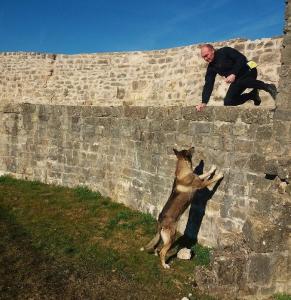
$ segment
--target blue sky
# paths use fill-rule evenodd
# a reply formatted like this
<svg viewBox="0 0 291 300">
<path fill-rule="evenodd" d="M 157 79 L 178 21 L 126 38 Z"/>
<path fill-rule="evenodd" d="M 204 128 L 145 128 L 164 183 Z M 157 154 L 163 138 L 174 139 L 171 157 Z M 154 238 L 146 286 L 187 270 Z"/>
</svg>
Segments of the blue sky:
<svg viewBox="0 0 291 300">
<path fill-rule="evenodd" d="M 284 18 L 284 0 L 176 0 L 77 0 L 0 0 L 0 51 L 32 51 L 54 53 L 84 53 L 143 50 L 161 49 L 207 42 L 221 41 L 238 37 L 252 39 L 277 36 L 283 34 Z"/>
</svg>

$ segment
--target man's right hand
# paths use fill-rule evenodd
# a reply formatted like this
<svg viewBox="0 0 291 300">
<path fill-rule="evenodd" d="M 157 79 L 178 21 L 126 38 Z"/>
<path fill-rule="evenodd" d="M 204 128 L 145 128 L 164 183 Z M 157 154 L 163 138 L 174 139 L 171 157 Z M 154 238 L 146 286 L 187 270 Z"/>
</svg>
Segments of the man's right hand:
<svg viewBox="0 0 291 300">
<path fill-rule="evenodd" d="M 200 112 L 201 111 L 206 107 L 206 104 L 204 103 L 198 103 L 200 104 L 196 105 L 196 111 Z"/>
</svg>

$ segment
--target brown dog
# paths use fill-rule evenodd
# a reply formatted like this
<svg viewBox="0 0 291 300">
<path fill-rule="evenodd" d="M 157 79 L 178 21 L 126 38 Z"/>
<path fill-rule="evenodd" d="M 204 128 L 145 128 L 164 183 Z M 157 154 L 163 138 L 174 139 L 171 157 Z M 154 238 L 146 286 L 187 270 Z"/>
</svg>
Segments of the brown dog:
<svg viewBox="0 0 291 300">
<path fill-rule="evenodd" d="M 177 223 L 181 216 L 190 204 L 193 197 L 197 190 L 202 189 L 209 186 L 223 178 L 223 174 L 221 173 L 216 174 L 212 179 L 208 180 L 208 177 L 213 174 L 217 167 L 213 166 L 209 172 L 208 172 L 199 176 L 193 173 L 192 164 L 192 156 L 194 151 L 193 147 L 188 150 L 177 151 L 176 149 L 172 149 L 178 158 L 176 166 L 175 179 L 170 197 L 166 203 L 159 216 L 158 219 L 157 233 L 153 239 L 145 246 L 145 250 L 149 251 L 154 250 L 159 243 L 161 238 L 163 242 L 163 246 L 159 254 L 162 265 L 165 268 L 171 268 L 165 261 L 166 255 L 173 243 L 175 238 Z"/>
</svg>

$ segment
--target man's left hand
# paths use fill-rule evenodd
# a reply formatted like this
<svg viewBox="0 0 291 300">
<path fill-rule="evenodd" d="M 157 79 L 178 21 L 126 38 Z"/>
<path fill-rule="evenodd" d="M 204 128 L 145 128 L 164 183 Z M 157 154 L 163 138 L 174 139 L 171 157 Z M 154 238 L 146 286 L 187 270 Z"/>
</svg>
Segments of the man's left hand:
<svg viewBox="0 0 291 300">
<path fill-rule="evenodd" d="M 233 74 L 229 75 L 229 76 L 225 78 L 225 81 L 228 83 L 233 83 L 235 81 L 236 77 L 234 74 Z"/>
</svg>

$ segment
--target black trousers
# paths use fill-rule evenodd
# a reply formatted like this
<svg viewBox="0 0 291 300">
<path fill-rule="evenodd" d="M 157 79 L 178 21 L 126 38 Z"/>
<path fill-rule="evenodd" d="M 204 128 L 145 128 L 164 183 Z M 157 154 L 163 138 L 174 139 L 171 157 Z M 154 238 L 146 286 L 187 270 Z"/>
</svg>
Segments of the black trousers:
<svg viewBox="0 0 291 300">
<path fill-rule="evenodd" d="M 224 105 L 227 106 L 235 106 L 240 105 L 244 103 L 249 100 L 254 100 L 254 96 L 258 89 L 266 90 L 267 89 L 267 85 L 262 81 L 256 79 L 257 77 L 257 69 L 255 68 L 248 71 L 248 72 L 237 79 L 232 83 L 230 85 L 226 95 L 224 99 Z M 252 88 L 254 90 L 252 92 L 241 94 L 248 88 Z"/>
</svg>

